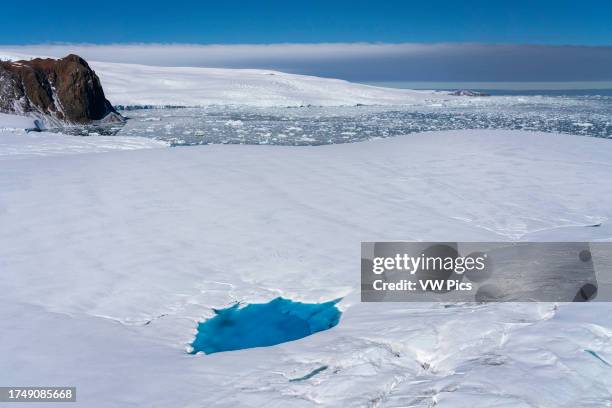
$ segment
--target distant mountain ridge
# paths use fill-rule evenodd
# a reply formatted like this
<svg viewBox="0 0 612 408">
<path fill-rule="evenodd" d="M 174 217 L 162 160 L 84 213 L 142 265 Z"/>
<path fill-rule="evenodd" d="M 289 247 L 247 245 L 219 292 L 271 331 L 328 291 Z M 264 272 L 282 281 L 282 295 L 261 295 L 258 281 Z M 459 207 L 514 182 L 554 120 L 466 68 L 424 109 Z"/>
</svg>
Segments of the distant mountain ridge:
<svg viewBox="0 0 612 408">
<path fill-rule="evenodd" d="M 77 55 L 71 54 L 61 59 L 44 59 L 38 58 L 30 60 L 10 61 L 0 61 L 0 112 L 23 114 L 36 114 L 44 116 L 52 121 L 71 124 L 82 124 L 97 121 L 114 122 L 123 120 L 106 98 L 98 76 L 90 67 L 86 61 Z"/>
</svg>

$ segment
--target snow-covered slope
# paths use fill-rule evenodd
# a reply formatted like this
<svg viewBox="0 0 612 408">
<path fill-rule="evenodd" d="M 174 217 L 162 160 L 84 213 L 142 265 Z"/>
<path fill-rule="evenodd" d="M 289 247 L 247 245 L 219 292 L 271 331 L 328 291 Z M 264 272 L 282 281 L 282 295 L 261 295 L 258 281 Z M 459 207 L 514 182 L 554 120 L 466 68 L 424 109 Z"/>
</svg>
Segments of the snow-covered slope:
<svg viewBox="0 0 612 408">
<path fill-rule="evenodd" d="M 167 147 L 167 143 L 157 140 L 141 137 L 107 136 L 74 137 L 56 133 L 40 132 L 42 125 L 40 120 L 33 117 L 0 113 L 0 160 L 7 159 L 39 157 L 43 156 L 103 152 L 115 150 L 131 150 L 135 149 Z M 35 129 L 37 132 L 28 132 Z"/>
<path fill-rule="evenodd" d="M 423 103 L 431 100 L 448 99 L 453 97 L 443 93 L 377 87 L 347 82 L 342 80 L 284 73 L 269 70 L 178 67 L 163 67 L 129 64 L 88 61 L 100 78 L 107 98 L 115 105 L 150 105 L 161 106 L 165 105 L 188 106 L 221 105 L 280 106 L 297 106 L 306 105 L 329 106 L 364 104 L 371 105 L 397 105 Z M 32 58 L 30 56 L 4 52 L 0 49 L 0 58 L 16 60 Z"/>
<path fill-rule="evenodd" d="M 98 153 L 119 150 L 131 150 L 168 147 L 168 143 L 161 141 L 143 137 L 99 136 L 77 137 L 45 132 L 35 133 L 15 132 L 8 132 L 0 130 L 0 160 L 9 158 L 14 159 L 30 158 L 34 157 L 90 153 Z"/>
<path fill-rule="evenodd" d="M 173 105 L 194 106 L 218 104 L 264 106 L 294 106 L 307 105 L 328 106 L 366 104 L 371 105 L 387 105 L 420 103 L 428 99 L 450 98 L 449 96 L 429 91 L 417 91 L 376 87 L 352 83 L 341 80 L 291 74 L 266 70 L 244 69 L 195 68 L 159 67 L 129 64 L 90 62 L 92 66 L 100 77 L 108 98 L 116 105 Z"/>
<path fill-rule="evenodd" d="M 22 130 L 35 129 L 39 129 L 42 124 L 33 117 L 29 116 L 1 113 L 0 111 L 0 131 Z"/>
<path fill-rule="evenodd" d="M 612 318 L 607 304 L 498 304 L 448 307 L 426 304 L 367 304 L 359 302 L 360 240 L 474 240 L 539 239 L 611 239 L 612 185 L 609 181 L 612 146 L 609 140 L 539 133 L 503 131 L 431 132 L 362 143 L 313 147 L 245 146 L 208 146 L 144 150 L 0 160 L 0 332 L 0 384 L 50 384 L 78 386 L 78 407 L 397 407 L 600 407 L 609 405 L 612 388 Z M 273 347 L 197 356 L 185 354 L 186 345 L 192 341 L 197 321 L 212 315 L 212 307 L 224 307 L 235 301 L 266 301 L 281 294 L 295 300 L 318 301 L 345 296 L 340 305 L 344 312 L 339 326 L 300 340 Z M 309 380 L 289 381 L 316 372 Z M 603 222 L 600 228 L 576 227 Z"/>
</svg>

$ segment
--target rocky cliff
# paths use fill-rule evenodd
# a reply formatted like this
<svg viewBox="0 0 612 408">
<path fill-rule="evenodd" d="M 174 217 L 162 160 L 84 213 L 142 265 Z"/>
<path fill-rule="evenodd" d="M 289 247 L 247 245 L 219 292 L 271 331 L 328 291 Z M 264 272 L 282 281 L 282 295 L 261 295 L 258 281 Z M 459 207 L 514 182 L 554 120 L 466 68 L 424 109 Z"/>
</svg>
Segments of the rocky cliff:
<svg viewBox="0 0 612 408">
<path fill-rule="evenodd" d="M 106 98 L 98 77 L 85 60 L 78 56 L 72 54 L 60 59 L 35 59 L 27 61 L 0 61 L 0 112 L 11 113 L 34 113 L 66 123 L 89 123 L 95 121 L 122 121 L 123 119 L 115 110 Z"/>
</svg>

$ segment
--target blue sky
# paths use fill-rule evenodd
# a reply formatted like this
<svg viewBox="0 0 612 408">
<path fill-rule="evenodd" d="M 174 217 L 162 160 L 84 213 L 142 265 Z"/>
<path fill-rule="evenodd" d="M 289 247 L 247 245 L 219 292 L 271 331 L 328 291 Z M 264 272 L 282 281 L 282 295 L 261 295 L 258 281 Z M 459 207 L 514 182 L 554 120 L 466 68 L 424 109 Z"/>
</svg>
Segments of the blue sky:
<svg viewBox="0 0 612 408">
<path fill-rule="evenodd" d="M 0 27 L 0 49 L 16 44 L 13 50 L 25 56 L 63 56 L 69 53 L 76 53 L 90 60 L 169 66 L 195 66 L 237 68 L 259 68 L 367 82 L 394 81 L 612 81 L 612 0 L 423 0 L 419 1 L 305 0 L 198 1 L 184 0 L 107 2 L 54 0 L 34 0 L 26 3 L 7 0 L 2 7 L 4 18 Z"/>
<path fill-rule="evenodd" d="M 271 0 L 249 1 L 213 1 L 199 0 L 98 2 L 33 0 L 29 2 L 6 1 L 2 7 L 4 17 L 0 30 L 0 44 L 28 44 L 57 42 L 80 43 L 132 43 L 136 42 L 221 44 L 355 42 L 413 43 L 456 42 L 539 44 L 612 45 L 612 1 L 602 0 L 541 0 L 487 1 L 475 0 L 369 1 Z"/>
</svg>

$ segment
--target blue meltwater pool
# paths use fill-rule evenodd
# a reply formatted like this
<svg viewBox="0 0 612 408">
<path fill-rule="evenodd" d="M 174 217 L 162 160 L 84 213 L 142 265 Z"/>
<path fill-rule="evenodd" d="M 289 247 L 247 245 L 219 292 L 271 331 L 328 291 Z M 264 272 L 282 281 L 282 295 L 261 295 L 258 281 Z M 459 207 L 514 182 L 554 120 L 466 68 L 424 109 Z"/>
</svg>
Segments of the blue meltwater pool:
<svg viewBox="0 0 612 408">
<path fill-rule="evenodd" d="M 340 310 L 336 306 L 340 299 L 323 303 L 301 303 L 278 297 L 267 303 L 259 304 L 252 304 L 242 307 L 238 304 L 225 309 L 215 310 L 216 316 L 198 324 L 198 332 L 195 339 L 191 345 L 193 349 L 192 354 L 199 352 L 210 354 L 218 352 L 268 346 L 296 340 L 333 327 L 338 324 L 341 314 Z"/>
</svg>

